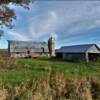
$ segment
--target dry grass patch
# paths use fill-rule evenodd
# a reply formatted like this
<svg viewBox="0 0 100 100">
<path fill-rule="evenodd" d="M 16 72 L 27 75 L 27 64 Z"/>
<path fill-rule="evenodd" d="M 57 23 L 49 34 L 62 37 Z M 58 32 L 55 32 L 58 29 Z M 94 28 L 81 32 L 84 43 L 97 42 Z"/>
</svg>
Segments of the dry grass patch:
<svg viewBox="0 0 100 100">
<path fill-rule="evenodd" d="M 8 56 L 4 57 L 6 56 L 0 56 L 0 68 L 13 68 L 17 67 L 17 63 L 15 58 L 12 58 Z"/>
</svg>

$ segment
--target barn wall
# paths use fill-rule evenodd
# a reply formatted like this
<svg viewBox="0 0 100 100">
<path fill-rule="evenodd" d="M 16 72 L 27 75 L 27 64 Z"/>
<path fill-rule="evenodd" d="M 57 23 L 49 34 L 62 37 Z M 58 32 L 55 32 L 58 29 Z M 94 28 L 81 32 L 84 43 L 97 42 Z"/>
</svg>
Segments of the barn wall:
<svg viewBox="0 0 100 100">
<path fill-rule="evenodd" d="M 63 53 L 62 56 L 63 59 L 66 60 L 74 60 L 85 61 L 86 59 L 85 58 L 85 54 L 83 53 Z"/>
<path fill-rule="evenodd" d="M 28 55 L 25 53 L 21 53 L 23 52 L 19 53 L 11 52 L 10 55 L 12 57 L 26 57 Z"/>
<path fill-rule="evenodd" d="M 29 54 L 20 52 L 21 53 L 16 53 L 14 52 L 10 54 L 12 58 L 13 57 L 16 57 L 14 58 L 21 57 L 29 57 L 27 56 L 34 57 L 47 56 L 49 56 L 49 54 L 47 53 L 38 53 L 34 52 Z"/>
</svg>

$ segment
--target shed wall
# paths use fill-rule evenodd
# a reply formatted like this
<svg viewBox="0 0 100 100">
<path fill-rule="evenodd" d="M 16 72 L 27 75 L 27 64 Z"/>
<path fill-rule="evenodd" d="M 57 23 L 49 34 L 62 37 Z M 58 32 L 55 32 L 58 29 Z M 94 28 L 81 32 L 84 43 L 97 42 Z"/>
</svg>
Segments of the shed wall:
<svg viewBox="0 0 100 100">
<path fill-rule="evenodd" d="M 75 60 L 82 61 L 86 61 L 86 58 L 84 53 L 62 53 L 62 59 L 67 60 L 72 60 L 77 61 Z"/>
</svg>

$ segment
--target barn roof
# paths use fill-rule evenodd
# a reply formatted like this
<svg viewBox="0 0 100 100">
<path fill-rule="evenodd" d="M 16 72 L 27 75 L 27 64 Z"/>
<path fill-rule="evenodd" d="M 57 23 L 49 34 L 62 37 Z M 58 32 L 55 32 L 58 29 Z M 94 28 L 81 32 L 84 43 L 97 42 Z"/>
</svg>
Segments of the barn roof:
<svg viewBox="0 0 100 100">
<path fill-rule="evenodd" d="M 98 46 L 95 44 L 81 44 L 83 45 L 79 45 L 65 46 L 61 47 L 57 52 L 59 53 L 62 52 L 75 53 L 84 53 L 90 48 L 93 46 L 96 46 L 97 49 L 100 50 Z"/>
</svg>

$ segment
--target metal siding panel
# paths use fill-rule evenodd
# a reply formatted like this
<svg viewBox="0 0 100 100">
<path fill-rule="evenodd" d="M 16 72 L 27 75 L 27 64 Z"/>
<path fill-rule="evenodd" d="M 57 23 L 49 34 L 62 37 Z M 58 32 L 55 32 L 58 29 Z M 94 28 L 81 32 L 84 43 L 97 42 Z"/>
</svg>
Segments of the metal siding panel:
<svg viewBox="0 0 100 100">
<path fill-rule="evenodd" d="M 87 60 L 85 58 L 85 54 L 83 53 L 63 53 L 63 59 L 66 60 L 72 60 L 83 61 Z"/>
</svg>

